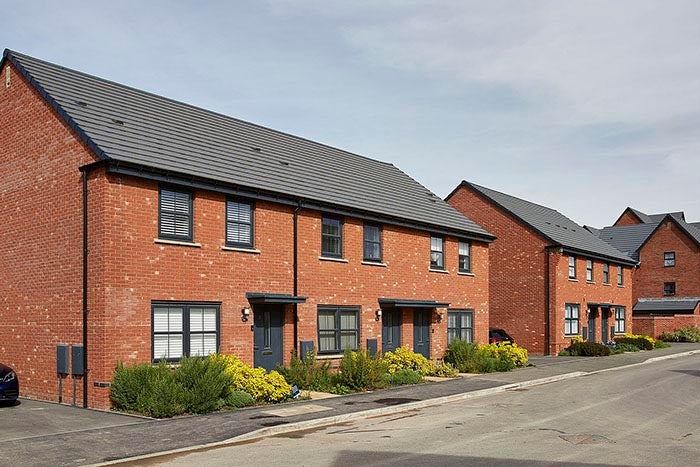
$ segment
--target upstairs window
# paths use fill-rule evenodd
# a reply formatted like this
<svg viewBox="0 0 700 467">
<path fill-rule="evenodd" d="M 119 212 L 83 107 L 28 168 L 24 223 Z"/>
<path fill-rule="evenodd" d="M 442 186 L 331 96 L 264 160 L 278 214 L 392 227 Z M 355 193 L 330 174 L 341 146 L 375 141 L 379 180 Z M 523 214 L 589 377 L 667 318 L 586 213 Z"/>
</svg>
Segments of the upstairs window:
<svg viewBox="0 0 700 467">
<path fill-rule="evenodd" d="M 430 239 L 431 246 L 430 257 L 430 269 L 439 269 L 441 270 L 445 268 L 444 257 L 444 238 L 437 236 L 431 236 Z"/>
<path fill-rule="evenodd" d="M 471 247 L 470 242 L 466 241 L 459 241 L 459 272 L 463 272 L 467 273 L 471 272 Z"/>
<path fill-rule="evenodd" d="M 676 283 L 674 282 L 664 282 L 664 295 L 667 296 L 674 296 L 676 293 Z"/>
<path fill-rule="evenodd" d="M 576 279 L 576 258 L 573 256 L 569 256 L 568 261 L 568 275 L 569 279 Z"/>
<path fill-rule="evenodd" d="M 674 267 L 675 265 L 675 252 L 664 252 L 664 267 Z"/>
<path fill-rule="evenodd" d="M 342 235 L 343 223 L 340 218 L 326 215 L 322 215 L 322 236 L 321 255 L 327 257 L 331 257 L 342 258 Z"/>
<path fill-rule="evenodd" d="M 617 272 L 617 282 L 618 286 L 622 286 L 624 285 L 623 272 L 623 267 L 620 265 L 618 265 Z"/>
<path fill-rule="evenodd" d="M 609 284 L 609 270 L 610 266 L 608 263 L 604 263 L 603 266 L 603 283 L 605 284 Z"/>
<path fill-rule="evenodd" d="M 159 190 L 159 212 L 158 227 L 159 231 L 158 236 L 162 239 L 166 239 L 186 241 L 192 241 L 193 237 L 192 232 L 193 228 L 192 211 L 192 193 L 189 191 L 161 187 Z"/>
<path fill-rule="evenodd" d="M 592 260 L 587 260 L 586 263 L 586 279 L 589 283 L 593 281 L 593 264 Z"/>
<path fill-rule="evenodd" d="M 226 203 L 226 245 L 235 247 L 252 248 L 254 245 L 254 212 L 253 203 L 244 201 L 229 199 Z"/>
<path fill-rule="evenodd" d="M 364 224 L 363 233 L 363 259 L 366 261 L 381 262 L 382 258 L 382 231 L 380 225 L 370 224 Z"/>
</svg>

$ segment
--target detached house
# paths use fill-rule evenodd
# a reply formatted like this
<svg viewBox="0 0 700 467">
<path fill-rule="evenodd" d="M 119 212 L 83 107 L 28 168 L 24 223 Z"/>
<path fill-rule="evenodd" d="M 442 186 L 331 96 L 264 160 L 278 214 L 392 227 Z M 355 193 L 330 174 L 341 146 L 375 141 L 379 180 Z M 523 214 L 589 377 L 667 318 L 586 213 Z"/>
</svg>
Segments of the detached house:
<svg viewBox="0 0 700 467">
<path fill-rule="evenodd" d="M 613 226 L 591 230 L 603 240 L 628 254 L 639 261 L 639 267 L 634 276 L 633 285 L 633 317 L 635 331 L 657 337 L 663 332 L 690 325 L 700 326 L 700 223 L 686 222 L 684 212 L 677 212 L 648 215 L 640 211 L 627 207 Z"/>
<path fill-rule="evenodd" d="M 607 342 L 615 335 L 631 331 L 632 277 L 635 261 L 555 210 L 468 182 L 464 181 L 446 198 L 449 203 L 497 236 L 490 249 L 489 301 L 490 327 L 505 329 L 516 341 L 533 353 L 554 355 L 569 345 L 572 337 L 581 336 L 588 341 Z"/>
<path fill-rule="evenodd" d="M 57 400 L 60 378 L 78 377 L 78 400 L 91 407 L 108 407 L 109 382 L 117 362 L 151 362 L 219 352 L 236 354 L 249 364 L 269 368 L 289 361 L 292 350 L 313 347 L 321 358 L 339 358 L 345 348 L 387 351 L 404 344 L 429 357 L 442 357 L 449 339 L 459 337 L 485 343 L 488 335 L 488 247 L 494 236 L 394 166 L 188 105 L 6 50 L 1 61 L 0 118 L 2 232 L 0 301 L 0 359 L 18 370 L 24 396 Z M 58 344 L 68 344 L 73 357 L 70 367 L 57 374 Z"/>
</svg>

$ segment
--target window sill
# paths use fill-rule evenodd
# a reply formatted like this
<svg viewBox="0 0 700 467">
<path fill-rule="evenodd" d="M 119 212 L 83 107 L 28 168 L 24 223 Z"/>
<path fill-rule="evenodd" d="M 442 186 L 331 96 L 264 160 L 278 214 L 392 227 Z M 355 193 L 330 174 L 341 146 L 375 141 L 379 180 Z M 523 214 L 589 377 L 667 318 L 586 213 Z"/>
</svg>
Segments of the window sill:
<svg viewBox="0 0 700 467">
<path fill-rule="evenodd" d="M 162 244 L 182 246 L 201 248 L 202 244 L 201 243 L 182 241 L 163 239 L 158 238 L 154 238 L 154 243 L 158 244 Z"/>
<path fill-rule="evenodd" d="M 587 284 L 591 284 L 594 285 L 597 283 L 593 281 L 587 281 Z"/>
<path fill-rule="evenodd" d="M 611 284 L 609 283 L 604 283 L 601 285 L 606 286 L 611 286 Z"/>
<path fill-rule="evenodd" d="M 624 285 L 618 285 L 618 288 L 624 288 Z"/>
<path fill-rule="evenodd" d="M 247 253 L 254 254 L 261 254 L 261 251 L 257 249 L 252 248 L 232 247 L 225 246 L 221 246 L 221 250 L 226 251 L 231 251 Z"/>
<path fill-rule="evenodd" d="M 342 359 L 344 355 L 343 353 L 338 353 L 340 354 L 320 354 L 322 355 L 317 354 L 316 356 L 316 360 L 325 360 Z"/>
<path fill-rule="evenodd" d="M 571 282 L 580 282 L 576 279 L 574 278 L 572 278 L 567 279 Z"/>
<path fill-rule="evenodd" d="M 347 259 L 343 258 L 339 258 L 323 256 L 319 256 L 318 259 L 322 261 L 337 262 L 342 263 L 346 263 L 350 262 Z"/>
<path fill-rule="evenodd" d="M 459 272 L 456 274 L 460 275 L 474 277 L 475 275 L 474 273 L 468 272 Z"/>
<path fill-rule="evenodd" d="M 449 271 L 448 271 L 444 269 L 439 269 L 429 268 L 429 272 L 432 272 L 444 274 L 449 274 Z"/>
<path fill-rule="evenodd" d="M 387 264 L 382 262 L 364 261 L 362 261 L 361 264 L 364 265 L 380 267 L 387 267 Z"/>
</svg>

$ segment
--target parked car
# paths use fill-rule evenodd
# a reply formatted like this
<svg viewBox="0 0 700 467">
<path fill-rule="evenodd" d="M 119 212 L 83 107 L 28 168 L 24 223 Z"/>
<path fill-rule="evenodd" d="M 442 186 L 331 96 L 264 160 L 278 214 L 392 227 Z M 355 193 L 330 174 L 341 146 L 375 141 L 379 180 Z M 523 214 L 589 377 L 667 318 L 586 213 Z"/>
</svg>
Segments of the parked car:
<svg viewBox="0 0 700 467">
<path fill-rule="evenodd" d="M 494 343 L 499 344 L 497 343 L 507 342 L 514 343 L 514 340 L 505 330 L 496 328 L 490 328 L 489 331 L 489 344 Z"/>
<path fill-rule="evenodd" d="M 8 366 L 0 363 L 0 402 L 6 401 L 15 402 L 19 395 L 19 382 L 18 377 L 14 370 Z"/>
</svg>

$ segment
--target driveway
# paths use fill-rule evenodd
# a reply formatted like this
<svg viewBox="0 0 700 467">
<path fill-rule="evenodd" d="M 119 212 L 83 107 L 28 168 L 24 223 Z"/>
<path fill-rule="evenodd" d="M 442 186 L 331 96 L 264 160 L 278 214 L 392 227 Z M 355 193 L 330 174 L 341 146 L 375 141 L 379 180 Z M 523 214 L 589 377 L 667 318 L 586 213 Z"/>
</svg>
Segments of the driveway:
<svg viewBox="0 0 700 467">
<path fill-rule="evenodd" d="M 37 438 L 77 432 L 85 430 L 101 429 L 147 422 L 149 420 L 143 418 L 84 409 L 75 407 L 25 399 L 20 399 L 18 404 L 13 406 L 0 406 L 0 419 L 4 423 L 0 423 L 0 442 L 17 441 L 29 438 Z"/>
</svg>

